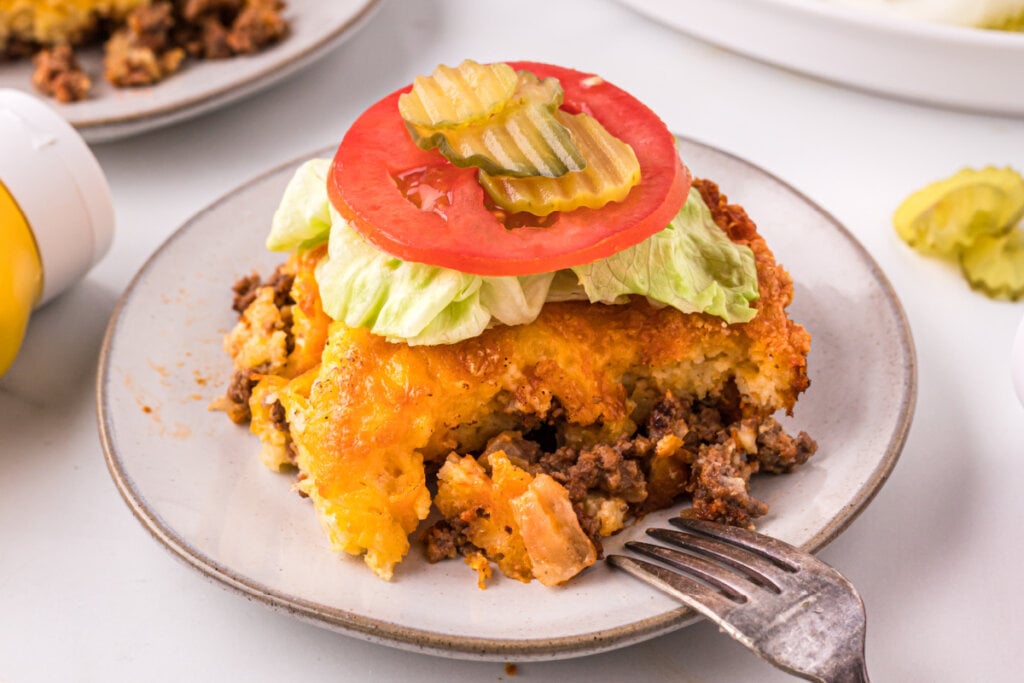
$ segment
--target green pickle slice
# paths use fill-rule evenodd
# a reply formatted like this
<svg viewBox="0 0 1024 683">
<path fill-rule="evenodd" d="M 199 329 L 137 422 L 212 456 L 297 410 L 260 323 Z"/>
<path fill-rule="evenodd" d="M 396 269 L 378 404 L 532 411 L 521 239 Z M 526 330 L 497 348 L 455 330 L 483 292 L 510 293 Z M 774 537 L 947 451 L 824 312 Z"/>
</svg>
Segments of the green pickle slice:
<svg viewBox="0 0 1024 683">
<path fill-rule="evenodd" d="M 993 298 L 1016 301 L 1024 297 L 1024 230 L 1014 228 L 1002 234 L 993 236 L 987 235 L 980 237 L 960 254 L 960 263 L 963 274 L 973 288 L 980 291 Z"/>
<path fill-rule="evenodd" d="M 1006 31 L 1024 32 L 1024 9 L 1014 14 L 1011 14 L 982 27 L 988 29 Z"/>
<path fill-rule="evenodd" d="M 640 164 L 632 148 L 612 135 L 594 118 L 584 113 L 574 115 L 559 111 L 556 115 L 571 133 L 578 147 L 588 161 L 587 168 L 555 178 L 541 177 L 519 178 L 480 172 L 479 181 L 496 205 L 510 212 L 526 212 L 539 216 L 545 216 L 556 211 L 570 211 L 581 207 L 600 208 L 609 202 L 623 200 L 640 180 L 641 174 Z"/>
<path fill-rule="evenodd" d="M 423 149 L 437 148 L 450 162 L 461 167 L 475 166 L 490 174 L 523 177 L 535 176 L 556 177 L 584 169 L 587 163 L 568 130 L 555 115 L 563 100 L 563 90 L 555 78 L 540 79 L 528 72 L 520 72 L 514 91 L 501 109 L 484 118 L 477 118 L 456 127 L 421 126 L 406 118 L 406 122 L 416 144 Z"/>
<path fill-rule="evenodd" d="M 951 177 L 931 184 L 907 198 L 894 213 L 894 226 L 899 236 L 911 246 L 925 253 L 952 255 L 984 236 L 993 237 L 1004 233 L 1024 216 L 1024 180 L 1019 173 L 1009 168 L 987 167 L 981 170 L 965 169 Z"/>
<path fill-rule="evenodd" d="M 513 96 L 519 79 L 517 74 L 511 66 L 501 63 L 482 65 L 472 60 L 465 60 L 457 67 L 440 65 L 430 77 L 420 76 L 415 79 L 411 91 L 400 96 L 398 103 L 400 115 L 409 125 L 429 129 L 455 128 L 486 118 L 502 110 Z"/>
</svg>

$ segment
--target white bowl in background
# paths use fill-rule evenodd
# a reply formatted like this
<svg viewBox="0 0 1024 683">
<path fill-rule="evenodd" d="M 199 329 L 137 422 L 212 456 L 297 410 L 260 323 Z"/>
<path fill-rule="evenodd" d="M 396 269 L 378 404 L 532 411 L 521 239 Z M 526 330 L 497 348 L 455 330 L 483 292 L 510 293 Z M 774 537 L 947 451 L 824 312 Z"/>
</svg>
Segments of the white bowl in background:
<svg viewBox="0 0 1024 683">
<path fill-rule="evenodd" d="M 620 0 L 623 4 L 672 27 L 706 41 L 759 60 L 847 86 L 912 101 L 955 108 L 1017 116 L 1024 114 L 1024 88 L 1019 86 L 1024 67 L 1024 34 L 929 23 L 841 6 L 817 0 Z"/>
</svg>

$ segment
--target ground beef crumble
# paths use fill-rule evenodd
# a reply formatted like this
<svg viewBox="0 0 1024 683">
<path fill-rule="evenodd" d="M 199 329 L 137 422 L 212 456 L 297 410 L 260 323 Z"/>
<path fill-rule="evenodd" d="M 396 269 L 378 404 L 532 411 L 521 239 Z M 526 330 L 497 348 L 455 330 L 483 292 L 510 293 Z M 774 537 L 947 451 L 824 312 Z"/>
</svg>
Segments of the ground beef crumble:
<svg viewBox="0 0 1024 683">
<path fill-rule="evenodd" d="M 758 459 L 761 466 L 761 470 L 774 473 L 785 473 L 792 472 L 796 467 L 805 463 L 817 449 L 817 443 L 805 432 L 800 432 L 795 438 L 786 433 L 780 424 L 774 420 L 768 423 L 763 423 L 758 426 L 757 437 L 757 445 Z"/>
<path fill-rule="evenodd" d="M 108 26 L 92 39 L 104 42 L 104 79 L 118 87 L 135 87 L 155 84 L 180 70 L 186 59 L 222 59 L 259 52 L 281 41 L 288 35 L 289 26 L 283 15 L 286 5 L 282 0 L 163 0 L 135 8 L 121 26 Z M 48 47 L 11 40 L 4 49 L 3 57 L 12 59 L 32 55 L 36 66 L 31 80 L 38 91 L 65 103 L 86 99 L 92 86 L 92 79 L 78 64 L 72 46 L 65 44 Z"/>
<path fill-rule="evenodd" d="M 785 473 L 804 463 L 817 450 L 817 445 L 804 431 L 792 437 L 774 417 L 742 417 L 737 390 L 727 387 L 716 402 L 668 395 L 655 403 L 634 434 L 611 443 L 576 446 L 563 445 L 558 434 L 565 417 L 557 403 L 545 416 L 520 415 L 524 431 L 507 431 L 494 436 L 476 457 L 487 467 L 489 454 L 502 451 L 513 464 L 534 476 L 545 473 L 564 486 L 582 529 L 602 557 L 602 539 L 607 536 L 602 517 L 602 502 L 612 502 L 624 508 L 623 519 L 637 519 L 649 512 L 663 509 L 688 498 L 692 504 L 682 514 L 752 529 L 754 520 L 767 512 L 767 506 L 750 495 L 749 480 L 756 472 Z M 443 519 L 427 527 L 420 536 L 428 561 L 433 562 L 460 557 L 481 557 L 481 551 L 467 537 L 468 522 L 461 518 Z M 280 266 L 266 281 L 255 274 L 240 278 L 233 286 L 233 309 L 241 315 L 268 287 L 290 333 L 293 277 Z M 227 391 L 228 414 L 238 423 L 250 420 L 249 401 L 259 376 L 268 369 L 257 367 L 237 370 Z M 269 407 L 269 420 L 278 431 L 288 432 L 287 414 L 279 401 Z M 426 463 L 428 479 L 434 479 L 440 463 Z M 289 443 L 290 457 L 294 464 L 293 444 Z"/>
<path fill-rule="evenodd" d="M 232 288 L 234 294 L 232 306 L 232 309 L 239 314 L 243 314 L 245 310 L 251 304 L 256 297 L 258 289 L 261 285 L 262 281 L 258 274 L 255 273 L 242 277 L 235 282 Z"/>
<path fill-rule="evenodd" d="M 175 25 L 174 8 L 171 2 L 158 2 L 151 5 L 139 7 L 130 14 L 125 27 L 115 32 L 107 42 L 104 60 L 104 75 L 107 81 L 119 87 L 143 86 L 159 82 L 179 69 L 185 57 L 185 51 L 172 43 L 171 32 Z"/>
<path fill-rule="evenodd" d="M 91 79 L 81 68 L 71 47 L 65 43 L 52 48 L 38 51 L 33 58 L 35 68 L 32 78 L 32 83 L 39 92 L 52 97 L 63 104 L 84 99 L 92 85 Z"/>
<path fill-rule="evenodd" d="M 733 419 L 734 408 L 669 395 L 655 405 L 648 418 L 632 437 L 619 439 L 616 443 L 577 449 L 563 446 L 546 452 L 538 441 L 518 432 L 506 432 L 492 439 L 481 456 L 503 450 L 511 462 L 533 474 L 546 473 L 566 488 L 582 528 L 601 555 L 600 521 L 587 503 L 592 497 L 621 499 L 628 505 L 629 515 L 635 518 L 689 496 L 693 506 L 683 512 L 690 516 L 751 528 L 755 519 L 767 513 L 767 505 L 749 495 L 749 478 L 756 472 L 785 473 L 806 461 L 818 447 L 804 431 L 792 438 L 773 417 Z M 443 520 L 430 527 L 422 536 L 427 558 L 432 562 L 478 551 L 452 520 Z"/>
<path fill-rule="evenodd" d="M 421 538 L 424 544 L 428 561 L 434 563 L 447 559 L 455 559 L 465 549 L 472 546 L 465 533 L 469 523 L 457 518 L 450 520 L 442 520 L 428 528 L 423 534 Z"/>
<path fill-rule="evenodd" d="M 291 333 L 291 323 L 290 312 L 294 302 L 291 293 L 294 276 L 284 271 L 283 267 L 278 267 L 265 282 L 256 274 L 241 277 L 231 286 L 234 294 L 232 305 L 233 310 L 241 315 L 255 299 L 260 290 L 268 287 L 273 290 L 274 304 L 280 310 L 288 335 L 286 343 L 289 353 L 294 346 L 294 338 Z M 253 389 L 258 382 L 258 377 L 269 370 L 265 365 L 249 368 L 236 369 L 226 391 L 224 408 L 231 420 L 239 425 L 249 422 L 252 416 L 249 404 Z M 278 402 L 271 410 L 271 416 L 277 428 L 281 431 L 287 431 L 287 423 L 282 406 Z"/>
<path fill-rule="evenodd" d="M 257 296 L 258 290 L 262 287 L 272 287 L 274 291 L 274 302 L 277 307 L 282 309 L 295 303 L 291 295 L 294 276 L 284 271 L 283 267 L 278 267 L 265 282 L 255 273 L 240 278 L 232 285 L 233 298 L 232 309 L 241 315 Z"/>
<path fill-rule="evenodd" d="M 277 0 L 249 0 L 235 18 L 226 36 L 226 42 L 233 54 L 252 54 L 281 40 L 287 33 L 287 25 L 279 15 L 285 4 Z"/>
</svg>

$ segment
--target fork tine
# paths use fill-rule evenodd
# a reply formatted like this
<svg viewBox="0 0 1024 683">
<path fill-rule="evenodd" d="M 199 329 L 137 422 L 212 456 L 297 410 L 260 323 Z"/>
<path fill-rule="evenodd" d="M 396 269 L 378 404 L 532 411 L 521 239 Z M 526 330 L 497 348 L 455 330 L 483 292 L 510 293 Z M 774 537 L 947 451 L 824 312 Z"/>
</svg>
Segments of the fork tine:
<svg viewBox="0 0 1024 683">
<path fill-rule="evenodd" d="M 739 547 L 718 539 L 694 533 L 658 528 L 647 529 L 648 535 L 664 542 L 696 552 L 728 565 L 744 574 L 756 583 L 776 593 L 782 591 L 777 576 L 782 573 L 777 565 L 759 554 L 753 553 L 743 547 Z"/>
<path fill-rule="evenodd" d="M 655 558 L 691 574 L 722 591 L 729 598 L 738 602 L 745 602 L 747 598 L 746 591 L 753 587 L 741 577 L 729 570 L 695 555 L 656 545 L 642 542 L 630 541 L 625 544 L 628 549 Z"/>
<path fill-rule="evenodd" d="M 740 634 L 726 621 L 726 617 L 740 604 L 697 581 L 663 566 L 626 556 L 615 554 L 607 556 L 607 561 L 616 567 L 668 594 L 727 630 L 731 636 L 741 638 L 746 642 L 750 640 Z"/>
<path fill-rule="evenodd" d="M 799 566 L 790 559 L 794 551 L 801 552 L 792 546 L 777 539 L 757 534 L 742 528 L 713 523 L 691 518 L 675 517 L 668 520 L 672 525 L 678 528 L 699 533 L 703 535 L 721 540 L 746 549 L 770 560 L 779 566 L 789 571 L 794 572 L 799 570 Z"/>
</svg>

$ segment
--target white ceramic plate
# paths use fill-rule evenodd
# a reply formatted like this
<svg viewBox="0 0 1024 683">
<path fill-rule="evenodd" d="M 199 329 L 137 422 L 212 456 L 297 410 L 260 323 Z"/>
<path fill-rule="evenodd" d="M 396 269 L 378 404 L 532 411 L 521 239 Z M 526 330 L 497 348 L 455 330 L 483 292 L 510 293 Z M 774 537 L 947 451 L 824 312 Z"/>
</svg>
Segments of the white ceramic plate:
<svg viewBox="0 0 1024 683">
<path fill-rule="evenodd" d="M 154 86 L 126 89 L 113 87 L 102 78 L 102 56 L 99 47 L 81 51 L 80 61 L 93 80 L 94 86 L 92 96 L 80 102 L 54 105 L 88 142 L 103 142 L 129 136 L 186 119 L 215 109 L 266 88 L 316 60 L 349 37 L 373 15 L 382 0 L 288 0 L 285 15 L 290 24 L 290 35 L 280 43 L 254 55 L 221 60 L 188 60 L 180 72 Z M 13 88 L 35 93 L 31 85 L 32 64 L 30 60 L 0 63 L 0 88 Z"/>
<path fill-rule="evenodd" d="M 359 559 L 331 553 L 309 502 L 290 491 L 292 476 L 269 472 L 259 463 L 257 439 L 208 406 L 230 380 L 230 360 L 221 349 L 221 337 L 234 324 L 230 287 L 241 274 L 270 272 L 282 258 L 263 249 L 263 239 L 279 197 L 296 164 L 289 164 L 254 180 L 195 216 L 160 248 L 131 283 L 112 317 L 102 351 L 97 391 L 101 436 L 112 477 L 135 515 L 158 540 L 197 569 L 245 595 L 337 631 L 399 647 L 462 658 L 530 660 L 569 657 L 611 649 L 671 631 L 693 621 L 695 617 L 668 598 L 601 562 L 560 589 L 496 578 L 485 592 L 477 589 L 475 574 L 459 560 L 429 566 L 417 544 L 390 584 L 377 579 Z M 903 312 L 883 274 L 856 240 L 827 214 L 784 183 L 745 162 L 693 141 L 681 140 L 682 154 L 695 173 L 717 180 L 733 201 L 744 203 L 797 283 L 792 315 L 812 331 L 811 384 L 790 427 L 807 430 L 819 441 L 820 452 L 794 475 L 755 478 L 754 493 L 772 507 L 759 528 L 807 549 L 818 549 L 840 533 L 872 498 L 895 464 L 910 422 L 917 388 L 913 347 Z M 607 542 L 608 552 L 642 532 L 632 528 Z M 660 524 L 672 513 L 666 511 L 645 521 Z"/>
<path fill-rule="evenodd" d="M 831 4 L 818 0 L 620 0 L 625 4 L 667 25 L 717 45 L 766 62 L 848 86 L 922 103 L 1011 115 L 1024 115 L 1024 89 L 1018 86 L 1020 74 L 1024 72 L 1024 34 L 931 24 Z"/>
</svg>

